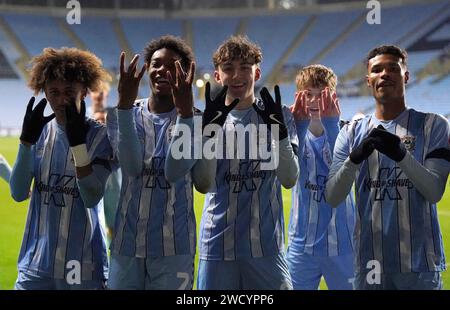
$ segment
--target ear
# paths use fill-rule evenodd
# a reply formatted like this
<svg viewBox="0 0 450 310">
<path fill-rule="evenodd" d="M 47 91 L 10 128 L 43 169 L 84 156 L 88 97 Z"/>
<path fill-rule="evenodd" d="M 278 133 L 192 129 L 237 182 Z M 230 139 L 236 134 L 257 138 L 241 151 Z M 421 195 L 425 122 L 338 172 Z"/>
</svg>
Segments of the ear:
<svg viewBox="0 0 450 310">
<path fill-rule="evenodd" d="M 214 73 L 214 78 L 217 83 L 221 84 L 221 80 L 219 71 L 217 70 L 215 70 Z"/>
<path fill-rule="evenodd" d="M 404 77 L 405 84 L 407 84 L 409 80 L 409 71 L 406 71 L 405 74 L 405 79 Z"/>
<path fill-rule="evenodd" d="M 371 88 L 371 86 L 369 81 L 369 77 L 370 76 L 366 75 L 366 82 L 368 87 Z"/>
<path fill-rule="evenodd" d="M 261 69 L 258 67 L 256 67 L 255 72 L 255 82 L 259 80 L 261 76 Z"/>
<path fill-rule="evenodd" d="M 88 88 L 84 88 L 81 92 L 81 100 L 84 100 L 86 97 L 88 93 Z"/>
</svg>

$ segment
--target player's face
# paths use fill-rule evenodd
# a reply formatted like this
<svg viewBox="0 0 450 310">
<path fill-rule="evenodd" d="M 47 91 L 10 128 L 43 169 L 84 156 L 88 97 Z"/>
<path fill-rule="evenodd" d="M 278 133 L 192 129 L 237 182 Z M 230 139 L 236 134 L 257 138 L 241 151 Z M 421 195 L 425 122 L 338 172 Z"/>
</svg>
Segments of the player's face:
<svg viewBox="0 0 450 310">
<path fill-rule="evenodd" d="M 106 100 L 108 93 L 105 91 L 99 91 L 97 92 L 91 92 L 90 95 L 92 102 L 93 111 L 95 112 L 104 110 L 106 106 Z"/>
<path fill-rule="evenodd" d="M 405 85 L 407 82 L 409 77 L 409 73 L 399 57 L 388 54 L 381 54 L 369 60 L 367 80 L 367 84 L 372 90 L 372 94 L 377 101 L 382 103 L 392 101 L 392 100 L 404 98 L 405 92 Z"/>
<path fill-rule="evenodd" d="M 215 78 L 217 82 L 223 86 L 228 84 L 228 96 L 232 98 L 232 99 L 239 98 L 241 102 L 246 102 L 246 99 L 252 101 L 254 97 L 254 89 L 255 83 L 260 77 L 260 70 L 253 61 L 243 60 L 231 60 L 220 64 L 215 72 Z"/>
<path fill-rule="evenodd" d="M 319 119 L 320 117 L 321 92 L 325 89 L 325 87 L 321 88 L 313 87 L 307 87 L 306 90 L 306 104 L 308 108 L 308 110 L 312 119 Z"/>
<path fill-rule="evenodd" d="M 158 50 L 153 54 L 149 64 L 149 69 L 150 85 L 152 92 L 153 96 L 166 96 L 171 95 L 171 87 L 168 80 L 167 75 L 167 71 L 169 71 L 175 80 L 176 75 L 175 62 L 177 60 L 181 60 L 181 58 L 178 54 L 171 50 L 166 48 L 161 48 L 163 49 Z"/>
<path fill-rule="evenodd" d="M 87 93 L 87 89 L 81 83 L 77 82 L 70 82 L 58 80 L 51 81 L 47 81 L 44 90 L 47 99 L 53 111 L 55 112 L 56 118 L 59 123 L 63 123 L 65 119 L 65 106 L 69 104 L 75 99 L 78 104 L 80 100 L 85 98 Z"/>
</svg>

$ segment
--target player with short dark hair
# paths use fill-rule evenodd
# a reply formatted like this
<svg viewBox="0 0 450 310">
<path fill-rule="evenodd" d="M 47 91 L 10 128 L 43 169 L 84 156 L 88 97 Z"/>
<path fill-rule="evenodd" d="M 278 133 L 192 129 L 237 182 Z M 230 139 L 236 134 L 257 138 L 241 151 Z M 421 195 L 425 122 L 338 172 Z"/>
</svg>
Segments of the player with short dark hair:
<svg viewBox="0 0 450 310">
<path fill-rule="evenodd" d="M 420 112 L 408 107 L 405 100 L 405 85 L 410 77 L 406 65 L 406 51 L 394 46 L 381 46 L 369 51 L 367 65 L 367 84 L 371 89 L 375 102 L 375 113 L 345 125 L 340 132 L 335 146 L 333 161 L 330 171 L 326 197 L 331 206 L 336 206 L 343 201 L 355 182 L 357 216 L 354 235 L 355 247 L 355 289 L 440 289 L 442 285 L 441 271 L 445 270 L 445 261 L 442 237 L 440 231 L 436 207 L 444 192 L 450 167 L 450 163 L 443 158 L 439 157 L 440 149 L 449 149 L 449 122 L 438 114 Z"/>
<path fill-rule="evenodd" d="M 166 177 L 166 159 L 173 134 L 173 128 L 176 123 L 190 123 L 194 113 L 192 87 L 195 69 L 194 57 L 190 48 L 182 39 L 172 36 L 164 36 L 150 42 L 145 49 L 145 63 L 141 70 L 137 70 L 139 55 L 135 55 L 126 69 L 125 64 L 125 53 L 121 54 L 120 62 L 119 99 L 117 110 L 109 113 L 107 123 L 110 138 L 116 149 L 123 175 L 121 192 L 111 248 L 111 262 L 109 287 L 113 289 L 192 289 L 193 283 L 194 259 L 196 244 L 196 225 L 193 207 L 193 183 L 201 192 L 204 182 L 195 178 L 196 161 L 192 161 L 190 166 L 174 167 L 179 175 Z M 139 84 L 146 71 L 149 75 L 150 97 L 135 101 L 138 93 Z"/>
</svg>

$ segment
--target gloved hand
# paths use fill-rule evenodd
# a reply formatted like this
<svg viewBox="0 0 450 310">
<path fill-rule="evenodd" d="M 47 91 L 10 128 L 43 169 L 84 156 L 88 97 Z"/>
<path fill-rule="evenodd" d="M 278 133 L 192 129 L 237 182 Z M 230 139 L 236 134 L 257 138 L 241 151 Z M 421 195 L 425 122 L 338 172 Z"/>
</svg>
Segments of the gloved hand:
<svg viewBox="0 0 450 310">
<path fill-rule="evenodd" d="M 260 93 L 261 98 L 264 105 L 264 110 L 259 108 L 256 103 L 253 103 L 253 107 L 256 111 L 261 117 L 267 125 L 279 125 L 279 140 L 282 140 L 288 136 L 287 128 L 285 124 L 282 110 L 280 90 L 277 84 L 274 88 L 275 94 L 275 101 L 274 101 L 266 87 L 263 87 Z"/>
<path fill-rule="evenodd" d="M 81 100 L 81 106 L 79 114 L 74 100 L 68 105 L 65 106 L 66 124 L 65 126 L 66 130 L 66 135 L 68 139 L 70 147 L 72 147 L 83 144 L 86 144 L 86 138 L 89 127 L 86 121 L 86 108 L 84 100 Z"/>
<path fill-rule="evenodd" d="M 385 129 L 382 125 L 377 126 L 379 127 L 373 129 L 369 135 L 369 136 L 373 138 L 374 144 L 375 149 L 389 157 L 391 159 L 397 162 L 402 161 L 406 154 L 406 148 L 398 136 L 387 131 Z"/>
<path fill-rule="evenodd" d="M 239 99 L 235 99 L 228 107 L 225 103 L 228 86 L 224 86 L 216 97 L 212 100 L 210 96 L 210 83 L 207 81 L 205 91 L 205 109 L 203 113 L 202 122 L 202 128 L 204 129 L 207 125 L 212 124 L 218 124 L 221 128 L 224 124 L 228 114 L 239 102 Z"/>
<path fill-rule="evenodd" d="M 368 137 L 364 138 L 360 144 L 355 148 L 352 151 L 349 156 L 351 161 L 355 164 L 360 164 L 370 156 L 374 150 L 374 140 L 372 137 L 368 136 Z"/>
<path fill-rule="evenodd" d="M 44 117 L 43 113 L 45 109 L 47 102 L 45 98 L 40 101 L 33 111 L 33 105 L 35 101 L 35 97 L 32 97 L 29 102 L 27 106 L 26 112 L 23 123 L 22 130 L 20 137 L 21 141 L 32 144 L 32 145 L 36 143 L 40 136 L 45 125 L 49 122 L 55 117 L 54 113 L 46 117 Z"/>
</svg>

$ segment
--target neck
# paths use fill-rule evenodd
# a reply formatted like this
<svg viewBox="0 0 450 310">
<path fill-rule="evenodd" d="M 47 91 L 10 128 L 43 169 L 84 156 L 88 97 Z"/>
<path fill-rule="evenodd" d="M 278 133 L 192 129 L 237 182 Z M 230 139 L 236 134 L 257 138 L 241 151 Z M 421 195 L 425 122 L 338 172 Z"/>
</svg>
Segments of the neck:
<svg viewBox="0 0 450 310">
<path fill-rule="evenodd" d="M 392 120 L 399 116 L 406 108 L 404 97 L 402 97 L 402 98 L 390 100 L 387 102 L 377 100 L 376 103 L 375 115 L 377 119 L 382 120 Z"/>
<path fill-rule="evenodd" d="M 149 97 L 148 104 L 149 112 L 157 114 L 170 112 L 174 107 L 172 96 L 159 96 L 152 95 Z"/>
<path fill-rule="evenodd" d="M 255 101 L 255 97 L 253 93 L 252 95 L 245 98 L 239 101 L 239 102 L 235 108 L 237 110 L 244 110 L 252 107 L 253 102 Z M 235 98 L 234 98 L 227 96 L 226 99 L 226 105 L 228 105 L 232 103 Z"/>
<path fill-rule="evenodd" d="M 322 123 L 320 119 L 311 119 L 310 123 L 308 128 L 311 133 L 316 137 L 320 137 L 323 133 L 324 132 L 324 128 Z"/>
<path fill-rule="evenodd" d="M 65 116 L 63 113 L 57 113 L 56 111 L 55 116 L 55 117 L 57 124 L 58 124 L 62 126 L 65 126 L 66 121 Z"/>
</svg>

